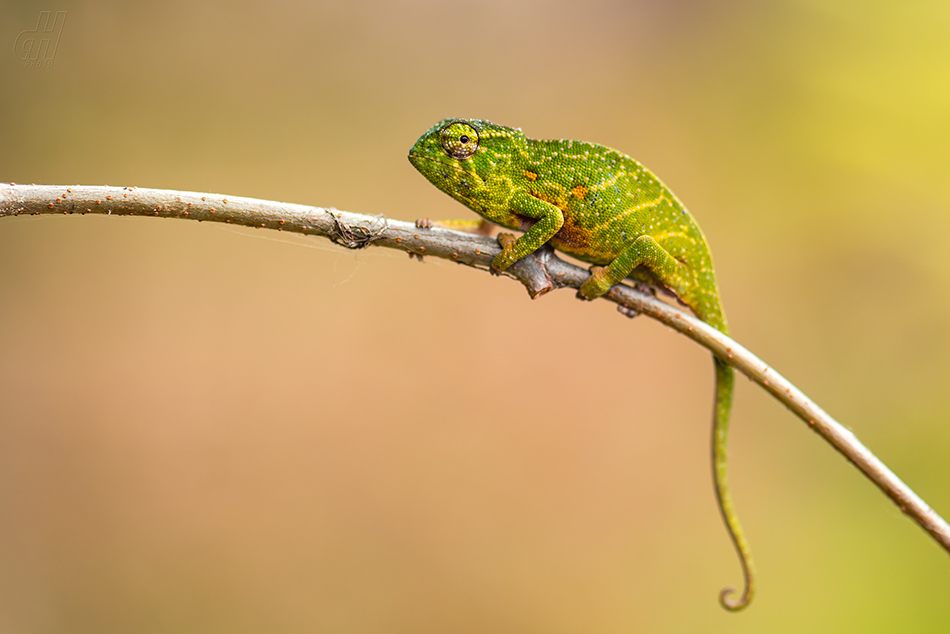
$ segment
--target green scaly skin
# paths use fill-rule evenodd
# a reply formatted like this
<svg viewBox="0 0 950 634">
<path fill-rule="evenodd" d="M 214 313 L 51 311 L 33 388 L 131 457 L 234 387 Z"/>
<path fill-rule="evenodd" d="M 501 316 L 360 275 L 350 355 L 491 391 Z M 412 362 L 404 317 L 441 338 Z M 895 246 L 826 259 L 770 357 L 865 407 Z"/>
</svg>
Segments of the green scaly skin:
<svg viewBox="0 0 950 634">
<path fill-rule="evenodd" d="M 490 266 L 499 273 L 546 243 L 594 266 L 578 295 L 593 300 L 627 277 L 671 292 L 705 322 L 728 335 L 728 327 L 720 299 L 710 251 L 698 225 L 673 193 L 642 165 L 616 150 L 590 143 L 567 140 L 533 140 L 517 130 L 484 120 L 444 119 L 424 133 L 410 151 L 409 160 L 430 182 L 486 219 L 506 228 L 525 231 L 517 240 L 508 240 Z M 720 603 L 729 610 L 740 610 L 750 603 L 755 588 L 751 551 L 735 513 L 727 482 L 726 449 L 729 419 L 735 377 L 733 369 L 715 356 L 716 382 L 712 450 L 714 481 L 719 507 L 742 564 L 745 588 L 738 600 L 729 598 L 734 588 L 725 588 L 720 595 Z"/>
</svg>

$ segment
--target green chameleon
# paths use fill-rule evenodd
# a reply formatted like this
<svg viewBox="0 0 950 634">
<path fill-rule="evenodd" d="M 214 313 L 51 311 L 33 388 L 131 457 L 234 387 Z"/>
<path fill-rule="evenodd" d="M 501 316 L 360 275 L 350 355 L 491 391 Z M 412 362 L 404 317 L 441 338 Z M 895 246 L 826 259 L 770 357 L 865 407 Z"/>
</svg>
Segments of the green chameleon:
<svg viewBox="0 0 950 634">
<path fill-rule="evenodd" d="M 719 294 L 710 252 L 699 226 L 672 192 L 641 164 L 618 151 L 596 144 L 567 140 L 535 140 L 514 129 L 483 120 L 443 119 L 420 137 L 409 153 L 409 162 L 433 184 L 489 221 L 507 228 L 524 231 L 520 238 L 498 237 L 503 248 L 490 265 L 494 272 L 502 272 L 546 243 L 594 266 L 578 293 L 582 298 L 595 299 L 626 278 L 672 293 L 706 323 L 728 335 L 728 327 Z M 731 367 L 714 356 L 716 383 L 712 449 L 713 473 L 719 508 L 741 562 L 745 587 L 738 601 L 731 598 L 734 588 L 723 588 L 719 598 L 726 610 L 741 610 L 751 601 L 754 591 L 754 568 L 750 549 L 735 513 L 727 480 L 726 445 L 735 374 Z M 480 222 L 446 221 L 447 226 L 472 228 Z"/>
</svg>

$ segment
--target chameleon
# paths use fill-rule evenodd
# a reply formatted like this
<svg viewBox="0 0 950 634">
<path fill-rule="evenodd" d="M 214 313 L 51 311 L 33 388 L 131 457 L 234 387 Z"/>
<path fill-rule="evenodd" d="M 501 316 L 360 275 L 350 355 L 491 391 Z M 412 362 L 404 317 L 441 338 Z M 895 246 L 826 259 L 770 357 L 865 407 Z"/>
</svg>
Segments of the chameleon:
<svg viewBox="0 0 950 634">
<path fill-rule="evenodd" d="M 524 233 L 517 239 L 506 233 L 498 237 L 502 250 L 491 262 L 491 272 L 500 273 L 546 244 L 593 266 L 577 295 L 590 301 L 609 292 L 610 288 L 626 279 L 673 295 L 703 321 L 728 336 L 729 331 L 707 242 L 697 223 L 676 196 L 644 166 L 621 152 L 598 144 L 569 140 L 537 140 L 526 137 L 520 128 L 510 128 L 486 120 L 449 118 L 436 123 L 420 137 L 409 152 L 409 162 L 435 186 L 480 215 L 484 221 L 447 221 L 443 226 L 472 229 L 486 221 Z M 740 562 L 745 587 L 737 599 L 733 587 L 724 587 L 718 596 L 725 609 L 737 611 L 749 605 L 755 590 L 755 571 L 750 548 L 735 511 L 727 476 L 727 438 L 735 378 L 734 369 L 723 360 L 713 356 L 716 381 L 712 429 L 712 460 L 714 487 L 719 510 Z M 418 226 L 431 227 L 429 220 L 419 220 Z"/>
</svg>

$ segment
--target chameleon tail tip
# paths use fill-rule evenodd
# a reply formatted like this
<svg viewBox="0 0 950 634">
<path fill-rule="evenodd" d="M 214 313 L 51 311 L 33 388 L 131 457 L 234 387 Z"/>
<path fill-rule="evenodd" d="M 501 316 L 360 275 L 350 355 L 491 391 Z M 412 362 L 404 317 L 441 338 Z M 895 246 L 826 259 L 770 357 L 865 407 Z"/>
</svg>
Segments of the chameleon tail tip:
<svg viewBox="0 0 950 634">
<path fill-rule="evenodd" d="M 747 584 L 744 592 L 740 598 L 734 601 L 730 597 L 736 590 L 731 586 L 723 588 L 719 595 L 719 603 L 727 610 L 735 612 L 743 609 L 748 606 L 752 599 L 750 586 Z"/>
</svg>

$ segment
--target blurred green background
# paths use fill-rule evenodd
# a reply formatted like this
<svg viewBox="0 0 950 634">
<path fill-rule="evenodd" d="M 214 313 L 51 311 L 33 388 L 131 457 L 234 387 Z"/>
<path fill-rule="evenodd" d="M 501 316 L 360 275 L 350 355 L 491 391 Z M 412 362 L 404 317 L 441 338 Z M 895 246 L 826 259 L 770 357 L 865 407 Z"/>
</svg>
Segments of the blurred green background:
<svg viewBox="0 0 950 634">
<path fill-rule="evenodd" d="M 733 492 L 759 564 L 760 594 L 747 613 L 727 614 L 715 601 L 720 587 L 741 582 L 739 568 L 714 504 L 707 449 L 714 374 L 706 351 L 644 317 L 628 322 L 605 304 L 581 304 L 567 290 L 530 302 L 520 286 L 446 263 L 380 250 L 350 252 L 316 239 L 182 221 L 84 216 L 0 218 L 0 633 L 255 632 L 945 632 L 950 625 L 950 562 L 945 552 L 801 422 L 748 381 L 738 382 L 731 448 Z M 695 214 L 712 246 L 733 334 L 849 427 L 937 511 L 950 515 L 950 6 L 946 1 L 586 2 L 60 2 L 0 2 L 0 181 L 126 185 L 215 192 L 327 206 L 402 219 L 472 216 L 414 172 L 405 157 L 415 138 L 443 116 L 480 117 L 523 128 L 530 137 L 587 139 L 624 150 L 657 172 Z M 19 32 L 35 28 L 40 9 L 69 12 L 52 69 L 27 69 L 12 50 Z"/>
</svg>

